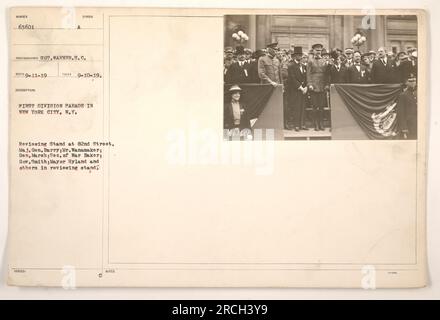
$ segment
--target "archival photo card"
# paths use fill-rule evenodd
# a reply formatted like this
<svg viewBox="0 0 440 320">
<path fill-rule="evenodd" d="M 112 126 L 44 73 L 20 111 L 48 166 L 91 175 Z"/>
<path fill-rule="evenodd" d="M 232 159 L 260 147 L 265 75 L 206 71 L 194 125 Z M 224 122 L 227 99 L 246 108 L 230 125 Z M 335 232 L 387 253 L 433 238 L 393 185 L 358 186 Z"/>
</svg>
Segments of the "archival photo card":
<svg viewBox="0 0 440 320">
<path fill-rule="evenodd" d="M 427 38 L 426 13 L 422 10 L 373 10 L 213 9 L 48 7 L 14 7 L 9 10 L 9 129 L 9 169 L 8 284 L 19 286 L 96 287 L 201 287 L 413 288 L 427 285 L 426 246 L 426 192 Z"/>
<path fill-rule="evenodd" d="M 266 129 L 274 129 L 274 138 L 289 140 L 312 140 L 417 139 L 417 62 L 418 27 L 416 15 L 226 15 L 224 19 L 224 55 L 223 59 L 224 87 L 224 126 L 226 139 L 258 139 Z"/>
</svg>

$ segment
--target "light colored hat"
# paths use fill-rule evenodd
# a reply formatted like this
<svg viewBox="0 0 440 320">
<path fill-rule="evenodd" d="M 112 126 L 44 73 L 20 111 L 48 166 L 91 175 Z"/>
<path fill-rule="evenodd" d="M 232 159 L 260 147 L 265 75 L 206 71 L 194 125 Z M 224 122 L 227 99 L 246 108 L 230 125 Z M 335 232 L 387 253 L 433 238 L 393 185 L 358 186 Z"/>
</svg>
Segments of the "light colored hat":
<svg viewBox="0 0 440 320">
<path fill-rule="evenodd" d="M 229 90 L 229 92 L 240 91 L 242 91 L 242 89 L 237 85 L 233 85 Z"/>
</svg>

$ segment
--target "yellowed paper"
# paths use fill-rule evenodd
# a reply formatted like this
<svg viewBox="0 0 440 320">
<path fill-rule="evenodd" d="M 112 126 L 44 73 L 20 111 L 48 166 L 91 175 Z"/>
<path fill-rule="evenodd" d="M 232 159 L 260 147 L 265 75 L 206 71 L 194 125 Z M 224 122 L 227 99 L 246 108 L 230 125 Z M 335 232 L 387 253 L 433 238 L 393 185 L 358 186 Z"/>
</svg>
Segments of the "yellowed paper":
<svg viewBox="0 0 440 320">
<path fill-rule="evenodd" d="M 320 287 L 421 287 L 426 285 L 425 209 L 426 117 L 426 28 L 424 11 L 382 10 L 379 15 L 403 14 L 417 15 L 418 77 L 418 140 L 246 141 L 224 141 L 223 136 L 223 88 L 224 14 L 315 15 L 361 15 L 362 11 L 326 10 L 301 11 L 289 10 L 240 10 L 112 8 L 22 8 L 10 9 L 10 175 L 9 284 L 23 286 L 111 286 Z"/>
</svg>

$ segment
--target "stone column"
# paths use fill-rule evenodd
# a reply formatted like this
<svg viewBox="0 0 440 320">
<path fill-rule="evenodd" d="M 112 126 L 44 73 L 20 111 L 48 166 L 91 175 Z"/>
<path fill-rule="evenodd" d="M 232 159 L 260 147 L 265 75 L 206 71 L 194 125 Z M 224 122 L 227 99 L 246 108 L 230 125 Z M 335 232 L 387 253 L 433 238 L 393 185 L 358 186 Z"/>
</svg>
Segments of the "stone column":
<svg viewBox="0 0 440 320">
<path fill-rule="evenodd" d="M 329 17 L 328 15 L 329 29 L 329 48 L 325 48 L 330 52 L 335 46 L 335 35 L 336 37 L 335 28 L 335 16 L 331 15 Z"/>
<path fill-rule="evenodd" d="M 265 27 L 264 31 L 265 35 L 265 42 L 263 46 L 264 47 L 269 43 L 273 42 L 272 41 L 271 33 L 272 25 L 272 18 L 271 16 L 267 16 L 267 18 L 265 22 Z"/>
<path fill-rule="evenodd" d="M 371 48 L 369 49 L 377 51 L 378 48 L 382 46 L 386 46 L 386 33 L 385 20 L 385 16 L 378 16 L 380 15 L 376 16 L 376 29 L 374 29 L 370 30 L 371 42 L 370 41 Z"/>
<path fill-rule="evenodd" d="M 330 51 L 334 48 L 339 48 L 343 50 L 344 48 L 343 38 L 342 17 L 340 16 L 329 16 L 330 26 L 329 31 L 330 29 L 329 41 Z"/>
<path fill-rule="evenodd" d="M 250 15 L 249 18 L 249 27 L 248 34 L 249 38 L 248 45 L 249 48 L 254 51 L 256 50 L 257 38 L 257 20 L 256 15 Z"/>
<path fill-rule="evenodd" d="M 343 18 L 343 29 L 344 35 L 343 46 L 342 50 L 346 49 L 344 48 L 352 47 L 351 38 L 353 37 L 354 33 L 354 21 L 353 16 L 349 15 L 345 15 Z"/>
</svg>

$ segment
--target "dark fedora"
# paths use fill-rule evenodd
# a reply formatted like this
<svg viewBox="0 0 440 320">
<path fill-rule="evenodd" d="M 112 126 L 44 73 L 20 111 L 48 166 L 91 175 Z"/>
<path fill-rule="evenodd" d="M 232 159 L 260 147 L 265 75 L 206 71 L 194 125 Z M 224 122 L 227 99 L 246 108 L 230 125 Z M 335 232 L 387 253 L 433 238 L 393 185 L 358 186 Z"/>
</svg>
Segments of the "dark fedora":
<svg viewBox="0 0 440 320">
<path fill-rule="evenodd" d="M 265 55 L 264 51 L 260 49 L 258 49 L 253 53 L 253 57 L 256 59 L 260 58 L 260 57 Z"/>
<path fill-rule="evenodd" d="M 240 46 L 237 46 L 235 51 L 236 55 L 246 54 L 245 53 L 245 51 L 243 46 L 239 45 Z"/>
<path fill-rule="evenodd" d="M 337 51 L 337 49 L 336 49 L 332 51 L 331 50 L 330 57 L 333 58 L 335 60 L 338 58 L 341 53 Z"/>
</svg>

